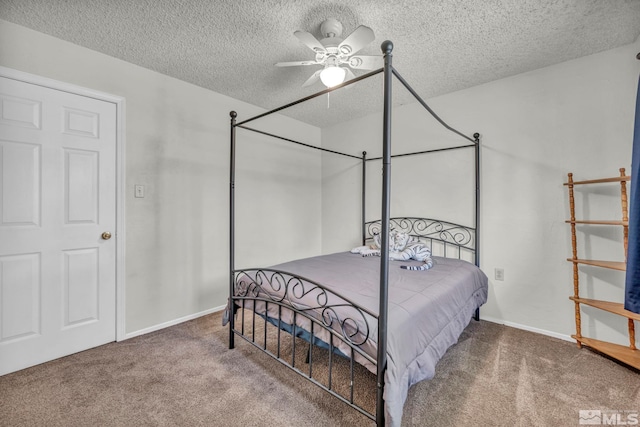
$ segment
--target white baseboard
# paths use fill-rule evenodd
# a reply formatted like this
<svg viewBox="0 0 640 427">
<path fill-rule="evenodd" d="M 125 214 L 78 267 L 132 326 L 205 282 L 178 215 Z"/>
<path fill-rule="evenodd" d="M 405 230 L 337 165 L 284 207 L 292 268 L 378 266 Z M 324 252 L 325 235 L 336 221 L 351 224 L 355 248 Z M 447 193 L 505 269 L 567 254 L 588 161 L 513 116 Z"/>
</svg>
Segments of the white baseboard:
<svg viewBox="0 0 640 427">
<path fill-rule="evenodd" d="M 489 316 L 482 316 L 482 310 L 481 312 L 480 320 L 485 320 L 493 323 L 502 324 L 511 327 L 532 332 L 560 339 L 566 341 L 575 343 L 575 339 L 568 335 L 561 334 L 554 332 L 525 325 L 499 319 L 493 318 Z"/>
<path fill-rule="evenodd" d="M 169 327 L 210 314 L 224 310 L 227 305 L 223 305 L 200 312 L 169 321 L 156 325 L 126 334 L 123 340 L 132 338 Z M 483 316 L 481 312 L 481 320 L 485 320 L 490 322 L 536 333 L 548 336 L 570 342 L 576 342 L 571 336 L 562 334 L 517 323 L 494 318 L 489 316 Z"/>
<path fill-rule="evenodd" d="M 136 331 L 125 334 L 124 338 L 117 341 L 121 341 L 135 337 L 166 328 L 172 326 L 191 320 L 210 314 L 224 310 L 226 308 L 226 304 L 221 306 L 215 307 L 210 309 L 189 315 L 176 319 L 146 328 Z"/>
</svg>

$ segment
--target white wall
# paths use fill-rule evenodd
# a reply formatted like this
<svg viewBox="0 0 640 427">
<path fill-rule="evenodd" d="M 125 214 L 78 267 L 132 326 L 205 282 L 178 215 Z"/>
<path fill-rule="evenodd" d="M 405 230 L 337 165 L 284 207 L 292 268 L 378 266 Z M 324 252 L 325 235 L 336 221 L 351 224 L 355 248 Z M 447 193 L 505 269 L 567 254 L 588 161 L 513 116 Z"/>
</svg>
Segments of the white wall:
<svg viewBox="0 0 640 427">
<path fill-rule="evenodd" d="M 570 229 L 564 222 L 568 217 L 568 196 L 563 183 L 569 170 L 579 179 L 616 176 L 620 167 L 630 168 L 634 110 L 640 63 L 635 57 L 640 48 L 640 42 L 630 45 L 431 99 L 428 104 L 447 122 L 470 136 L 476 131 L 482 134 L 481 266 L 490 278 L 490 299 L 480 314 L 486 318 L 566 337 L 574 333 L 573 304 L 567 297 L 572 294 L 572 266 L 565 259 L 571 256 Z M 473 154 L 469 152 L 465 163 L 464 156 L 449 152 L 392 161 L 392 215 L 419 215 L 452 217 L 455 222 L 472 225 L 473 187 Z M 360 171 L 357 160 L 336 160 L 323 156 L 323 251 L 330 252 L 347 249 L 358 244 L 360 211 Z M 397 153 L 448 145 L 452 139 L 445 136 L 434 121 L 415 103 L 393 109 L 393 152 Z M 322 141 L 324 148 L 337 148 L 346 140 L 355 151 L 379 152 L 381 123 L 380 115 L 373 115 L 323 130 Z M 578 235 L 582 257 L 623 260 L 620 228 L 580 227 Z M 624 287 L 624 273 L 587 267 L 581 268 L 582 292 L 586 297 L 621 301 Z M 620 219 L 619 187 L 589 187 L 590 195 L 576 194 L 578 211 L 595 219 Z M 582 334 L 626 344 L 626 319 L 586 307 Z M 376 186 L 368 191 L 367 219 L 379 219 L 380 166 L 369 165 L 368 183 Z M 493 278 L 495 267 L 505 268 L 505 280 L 497 283 Z"/>
<path fill-rule="evenodd" d="M 124 97 L 126 102 L 126 332 L 131 334 L 226 304 L 228 282 L 229 110 L 236 110 L 240 121 L 263 111 L 256 107 L 5 21 L 0 21 L 0 65 L 38 75 Z M 267 265 L 302 255 L 316 255 L 321 249 L 320 221 L 320 155 L 312 150 L 284 147 L 283 143 L 245 131 L 238 131 L 237 209 L 237 268 L 250 259 L 259 265 Z M 320 129 L 280 116 L 269 120 L 261 128 L 287 127 L 289 137 L 320 144 Z M 146 197 L 140 200 L 133 197 L 134 184 L 146 185 Z M 273 197 L 265 197 L 270 191 Z"/>
</svg>

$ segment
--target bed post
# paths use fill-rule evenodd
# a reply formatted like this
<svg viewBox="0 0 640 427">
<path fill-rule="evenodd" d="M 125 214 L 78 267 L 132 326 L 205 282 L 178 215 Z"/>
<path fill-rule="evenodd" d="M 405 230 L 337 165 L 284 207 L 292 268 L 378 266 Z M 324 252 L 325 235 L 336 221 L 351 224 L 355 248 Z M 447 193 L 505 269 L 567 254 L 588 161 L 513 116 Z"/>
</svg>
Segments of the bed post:
<svg viewBox="0 0 640 427">
<path fill-rule="evenodd" d="M 474 151 L 475 149 L 475 265 L 480 268 L 480 226 L 480 133 L 474 133 L 475 146 Z M 477 322 L 480 320 L 479 306 L 475 311 L 474 318 Z"/>
<path fill-rule="evenodd" d="M 378 426 L 385 426 L 384 397 L 384 378 L 387 362 L 387 335 L 388 301 L 389 235 L 391 177 L 391 105 L 392 99 L 391 95 L 392 75 L 392 52 L 393 46 L 392 42 L 387 40 L 382 43 L 381 47 L 384 57 L 384 84 L 383 131 L 383 172 L 382 195 L 381 253 L 380 274 L 380 287 L 378 331 L 377 368 L 377 390 L 376 413 L 376 422 Z"/>
<path fill-rule="evenodd" d="M 362 244 L 364 247 L 366 240 L 366 228 L 365 224 L 366 220 L 366 204 L 365 206 L 366 198 L 366 151 L 362 151 L 362 201 L 361 199 L 362 204 L 362 216 L 361 220 L 362 232 Z"/>
<path fill-rule="evenodd" d="M 229 273 L 229 297 L 228 304 L 229 326 L 229 349 L 234 349 L 234 303 L 233 299 L 234 283 L 234 272 L 235 268 L 234 264 L 235 232 L 235 225 L 234 221 L 235 211 L 235 200 L 234 196 L 235 186 L 235 154 L 236 120 L 237 114 L 234 110 L 229 113 L 231 118 L 230 131 L 230 209 L 229 213 L 230 227 L 230 232 Z"/>
</svg>

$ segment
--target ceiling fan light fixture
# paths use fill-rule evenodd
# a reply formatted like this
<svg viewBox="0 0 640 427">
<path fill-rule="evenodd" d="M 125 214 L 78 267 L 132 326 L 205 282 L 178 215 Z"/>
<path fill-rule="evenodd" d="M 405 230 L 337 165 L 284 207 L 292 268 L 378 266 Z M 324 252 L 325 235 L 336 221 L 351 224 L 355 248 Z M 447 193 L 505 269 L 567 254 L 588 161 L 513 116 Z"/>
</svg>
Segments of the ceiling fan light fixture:
<svg viewBox="0 0 640 427">
<path fill-rule="evenodd" d="M 327 66 L 322 70 L 320 74 L 320 78 L 323 84 L 329 88 L 333 87 L 344 82 L 346 75 L 346 69 L 336 66 Z"/>
<path fill-rule="evenodd" d="M 365 55 L 351 56 L 375 40 L 375 36 L 372 29 L 361 24 L 345 38 L 342 38 L 342 24 L 333 17 L 324 21 L 321 26 L 321 32 L 324 37 L 319 40 L 309 32 L 298 30 L 293 33 L 295 37 L 314 52 L 316 60 L 310 60 L 283 62 L 274 64 L 279 67 L 318 65 L 324 67 L 317 70 L 303 83 L 302 87 L 308 87 L 321 81 L 326 87 L 332 88 L 356 77 L 351 70 L 376 70 L 382 66 L 383 56 L 377 56 Z"/>
</svg>

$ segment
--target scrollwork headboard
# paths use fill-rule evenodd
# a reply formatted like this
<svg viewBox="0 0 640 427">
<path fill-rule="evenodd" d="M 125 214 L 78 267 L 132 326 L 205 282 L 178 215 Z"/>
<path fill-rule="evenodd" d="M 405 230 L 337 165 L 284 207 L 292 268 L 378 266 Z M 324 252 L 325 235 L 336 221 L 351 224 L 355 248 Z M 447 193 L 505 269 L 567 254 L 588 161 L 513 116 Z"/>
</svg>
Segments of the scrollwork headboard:
<svg viewBox="0 0 640 427">
<path fill-rule="evenodd" d="M 397 230 L 418 238 L 429 245 L 432 251 L 433 255 L 446 257 L 463 259 L 471 262 L 475 262 L 476 246 L 476 238 L 475 228 L 465 226 L 441 220 L 427 218 L 405 217 L 395 217 L 390 219 L 390 230 Z M 365 222 L 365 241 L 372 240 L 374 234 L 379 234 L 382 228 L 381 220 Z"/>
</svg>

